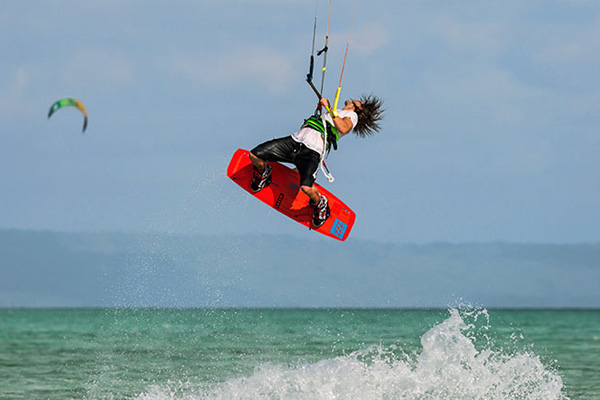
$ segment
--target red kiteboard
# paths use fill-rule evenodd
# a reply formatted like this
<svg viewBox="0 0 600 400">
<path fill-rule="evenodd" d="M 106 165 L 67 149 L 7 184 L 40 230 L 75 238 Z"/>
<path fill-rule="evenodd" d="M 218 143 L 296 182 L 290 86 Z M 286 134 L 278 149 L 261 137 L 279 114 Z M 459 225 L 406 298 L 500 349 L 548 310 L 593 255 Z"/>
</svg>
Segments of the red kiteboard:
<svg viewBox="0 0 600 400">
<path fill-rule="evenodd" d="M 355 214 L 348 206 L 327 190 L 315 183 L 320 193 L 327 197 L 331 212 L 330 216 L 321 227 L 315 229 L 312 223 L 312 209 L 309 204 L 309 198 L 299 187 L 300 177 L 298 172 L 282 164 L 275 162 L 268 163 L 272 166 L 272 180 L 271 184 L 255 194 L 250 187 L 253 175 L 253 169 L 248 150 L 238 149 L 234 154 L 227 170 L 227 176 L 253 196 L 278 211 L 312 230 L 333 238 L 343 241 L 348 237 L 355 220 Z"/>
</svg>

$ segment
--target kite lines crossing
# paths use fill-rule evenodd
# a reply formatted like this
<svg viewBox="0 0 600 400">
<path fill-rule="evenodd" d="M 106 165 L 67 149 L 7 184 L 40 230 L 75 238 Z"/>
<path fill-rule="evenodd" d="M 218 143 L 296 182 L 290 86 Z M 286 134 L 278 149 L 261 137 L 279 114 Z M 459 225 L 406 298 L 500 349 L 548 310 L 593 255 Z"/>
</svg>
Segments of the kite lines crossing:
<svg viewBox="0 0 600 400">
<path fill-rule="evenodd" d="M 323 55 L 323 63 L 320 90 L 318 90 L 314 84 L 313 80 L 315 57 L 315 48 L 318 13 L 318 0 L 316 2 L 314 24 L 313 33 L 312 48 L 310 60 L 309 72 L 306 77 L 307 82 L 315 93 L 319 100 L 321 100 L 324 86 L 325 76 L 327 65 L 327 56 L 329 39 L 332 5 L 332 1 L 329 0 L 328 18 L 326 35 L 323 49 L 317 51 L 316 55 L 319 56 Z M 326 109 L 333 116 L 337 116 L 336 110 L 338 105 L 345 66 L 355 18 L 358 0 L 356 0 L 355 3 L 347 41 L 339 82 L 332 109 Z M 319 106 L 316 112 L 319 112 L 320 108 Z"/>
<path fill-rule="evenodd" d="M 324 46 L 322 49 L 317 51 L 316 55 L 319 56 L 323 54 L 323 62 L 320 91 L 315 86 L 313 80 L 315 57 L 315 48 L 318 12 L 318 0 L 316 2 L 314 23 L 313 32 L 312 48 L 310 60 L 309 72 L 306 77 L 307 82 L 314 92 L 319 100 L 314 116 L 321 118 L 324 127 L 328 126 L 323 115 L 321 115 L 321 105 L 320 101 L 323 97 L 322 95 L 324 86 L 325 76 L 327 65 L 327 56 L 329 39 L 332 5 L 332 1 L 329 0 L 328 20 Z M 350 26 L 339 82 L 332 108 L 325 106 L 329 114 L 333 117 L 337 117 L 337 107 L 341 91 L 341 88 L 346 61 L 358 2 L 358 0 L 356 0 L 352 16 L 352 20 Z M 323 174 L 330 183 L 334 182 L 334 178 L 325 162 L 326 145 L 320 158 L 320 164 Z M 328 129 L 326 128 L 323 133 L 324 142 L 327 143 Z M 335 150 L 337 148 L 334 143 Z"/>
</svg>

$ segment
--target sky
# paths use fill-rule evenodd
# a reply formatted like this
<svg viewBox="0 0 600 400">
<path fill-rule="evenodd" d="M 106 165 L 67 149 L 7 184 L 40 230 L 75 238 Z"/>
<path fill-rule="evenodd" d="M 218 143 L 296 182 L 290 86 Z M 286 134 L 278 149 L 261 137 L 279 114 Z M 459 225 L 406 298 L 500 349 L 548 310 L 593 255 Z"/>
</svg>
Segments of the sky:
<svg viewBox="0 0 600 400">
<path fill-rule="evenodd" d="M 288 0 L 152 1 L 61 1 L 60 5 L 48 1 L 6 2 L 0 9 L 0 228 L 81 232 L 107 231 L 212 234 L 285 234 L 329 242 L 255 200 L 226 177 L 226 167 L 236 148 L 250 149 L 265 140 L 292 134 L 316 106 L 316 97 L 306 83 L 316 8 L 318 12 L 317 48 L 324 44 L 328 1 Z M 590 1 L 504 1 L 500 2 L 359 0 L 352 26 L 354 1 L 333 0 L 327 70 L 324 94 L 332 99 L 339 81 L 346 43 L 351 38 L 342 84 L 342 100 L 370 92 L 384 98 L 386 113 L 382 131 L 370 139 L 345 137 L 327 161 L 336 181 L 330 184 L 320 175 L 317 181 L 352 207 L 358 216 L 349 239 L 401 243 L 506 241 L 513 242 L 573 243 L 600 241 L 600 160 L 599 111 L 600 99 L 600 2 Z M 65 109 L 46 119 L 52 102 L 68 95 L 84 102 L 89 114 L 88 130 L 81 134 L 82 118 L 76 109 Z"/>
</svg>

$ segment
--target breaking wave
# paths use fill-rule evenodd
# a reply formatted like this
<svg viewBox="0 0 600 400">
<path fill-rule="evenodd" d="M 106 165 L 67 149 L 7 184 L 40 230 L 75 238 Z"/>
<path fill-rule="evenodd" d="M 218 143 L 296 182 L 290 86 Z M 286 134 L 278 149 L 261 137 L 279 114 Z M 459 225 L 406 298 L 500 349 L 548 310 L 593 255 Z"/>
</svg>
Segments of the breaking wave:
<svg viewBox="0 0 600 400">
<path fill-rule="evenodd" d="M 309 364 L 295 366 L 265 365 L 258 367 L 251 376 L 235 378 L 212 387 L 194 388 L 183 388 L 181 383 L 167 387 L 153 386 L 139 396 L 139 400 L 185 399 L 192 400 L 220 400 L 241 399 L 245 400 L 282 399 L 313 400 L 345 399 L 468 400 L 518 400 L 564 400 L 562 379 L 555 371 L 545 366 L 537 355 L 526 351 L 509 354 L 493 349 L 489 343 L 484 343 L 483 349 L 477 349 L 475 345 L 478 328 L 472 323 L 466 324 L 458 310 L 452 309 L 449 318 L 432 328 L 421 337 L 422 351 L 417 354 L 408 354 L 394 346 L 387 347 L 375 346 L 346 355 Z M 470 314 L 469 318 L 487 317 L 487 311 L 480 310 Z"/>
</svg>

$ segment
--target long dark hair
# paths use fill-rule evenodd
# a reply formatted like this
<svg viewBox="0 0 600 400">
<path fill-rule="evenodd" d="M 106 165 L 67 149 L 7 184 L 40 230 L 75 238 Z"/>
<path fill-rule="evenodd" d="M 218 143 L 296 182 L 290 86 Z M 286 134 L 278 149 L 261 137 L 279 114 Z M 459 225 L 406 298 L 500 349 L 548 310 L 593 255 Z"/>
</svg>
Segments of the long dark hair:
<svg viewBox="0 0 600 400">
<path fill-rule="evenodd" d="M 358 116 L 358 122 L 354 128 L 353 131 L 356 135 L 362 138 L 368 137 L 381 130 L 380 122 L 383 118 L 384 109 L 382 107 L 383 101 L 376 96 L 371 94 L 366 95 L 362 94 L 359 100 L 362 104 L 362 109 L 354 108 Z"/>
</svg>

